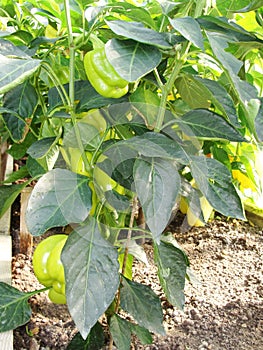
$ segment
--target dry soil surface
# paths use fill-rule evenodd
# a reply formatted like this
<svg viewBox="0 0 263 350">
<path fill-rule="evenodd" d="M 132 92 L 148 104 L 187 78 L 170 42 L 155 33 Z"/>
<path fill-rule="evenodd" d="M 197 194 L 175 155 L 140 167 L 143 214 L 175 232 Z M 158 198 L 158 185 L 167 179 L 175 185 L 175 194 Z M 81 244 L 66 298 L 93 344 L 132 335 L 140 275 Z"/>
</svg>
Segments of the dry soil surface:
<svg viewBox="0 0 263 350">
<path fill-rule="evenodd" d="M 147 350 L 161 349 L 168 350 L 263 350 L 263 235 L 262 228 L 250 225 L 246 222 L 218 218 L 201 228 L 193 228 L 183 233 L 181 229 L 182 225 L 174 222 L 169 228 L 189 257 L 194 278 L 191 283 L 187 283 L 185 290 L 186 300 L 184 312 L 178 310 L 170 305 L 166 300 L 159 285 L 152 256 L 152 248 L 150 244 L 144 245 L 150 263 L 148 267 L 137 261 L 134 265 L 134 278 L 138 281 L 150 285 L 161 298 L 164 311 L 164 325 L 167 332 L 166 336 L 154 336 L 154 342 L 150 345 L 142 346 L 136 338 L 130 349 Z M 50 303 L 45 293 L 30 298 L 33 313 L 30 322 L 14 331 L 14 350 L 61 350 L 66 349 L 68 344 L 77 331 L 66 307 Z M 32 272 L 31 257 L 17 253 L 14 246 L 13 269 L 13 285 L 23 291 L 30 291 L 41 287 Z"/>
</svg>

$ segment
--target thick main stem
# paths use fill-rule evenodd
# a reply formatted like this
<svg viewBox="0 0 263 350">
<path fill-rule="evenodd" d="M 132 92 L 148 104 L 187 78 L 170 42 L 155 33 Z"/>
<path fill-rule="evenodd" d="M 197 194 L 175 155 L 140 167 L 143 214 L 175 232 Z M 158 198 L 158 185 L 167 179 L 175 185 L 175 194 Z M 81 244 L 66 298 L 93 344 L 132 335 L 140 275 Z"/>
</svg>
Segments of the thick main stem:
<svg viewBox="0 0 263 350">
<path fill-rule="evenodd" d="M 90 169 L 90 165 L 86 156 L 84 146 L 83 146 L 79 129 L 77 123 L 75 111 L 75 46 L 73 38 L 71 18 L 70 11 L 70 7 L 69 0 L 64 0 L 65 11 L 66 17 L 68 37 L 69 55 L 70 60 L 69 67 L 69 111 L 74 129 L 77 141 L 77 145 L 81 153 L 83 162 L 84 162 L 85 168 L 88 172 Z"/>
<path fill-rule="evenodd" d="M 122 277 L 125 273 L 126 267 L 129 251 L 129 247 L 132 236 L 132 231 L 137 210 L 138 201 L 136 195 L 133 199 L 132 206 L 132 210 L 129 225 L 129 229 L 127 235 L 125 247 L 123 263 L 122 268 L 122 275 L 120 280 L 120 284 L 117 295 L 115 307 L 114 312 L 117 313 L 120 305 L 121 289 Z M 109 350 L 112 350 L 113 346 L 113 339 L 114 338 L 110 337 L 109 348 Z"/>
</svg>

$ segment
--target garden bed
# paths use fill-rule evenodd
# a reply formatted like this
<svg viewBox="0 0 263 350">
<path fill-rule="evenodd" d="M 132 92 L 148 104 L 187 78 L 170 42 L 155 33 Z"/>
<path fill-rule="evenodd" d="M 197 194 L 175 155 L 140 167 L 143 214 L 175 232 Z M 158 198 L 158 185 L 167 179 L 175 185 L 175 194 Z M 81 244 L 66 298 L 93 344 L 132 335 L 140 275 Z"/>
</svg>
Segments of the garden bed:
<svg viewBox="0 0 263 350">
<path fill-rule="evenodd" d="M 131 348 L 141 350 L 165 349 L 196 350 L 208 349 L 213 350 L 263 350 L 263 276 L 262 272 L 263 240 L 263 232 L 261 228 L 236 220 L 227 220 L 223 218 L 218 218 L 201 228 L 194 228 L 184 233 L 180 232 L 181 222 L 174 222 L 169 228 L 190 258 L 191 268 L 195 277 L 186 287 L 186 302 L 184 312 L 179 311 L 167 302 L 157 281 L 156 270 L 153 264 L 151 244 L 144 244 L 150 262 L 148 267 L 138 261 L 134 265 L 134 272 L 135 280 L 150 285 L 161 298 L 164 309 L 164 323 L 167 333 L 166 337 L 154 336 L 154 344 L 143 346 L 135 339 Z M 30 322 L 14 331 L 14 350 L 46 350 L 65 349 L 76 331 L 66 306 L 56 305 L 50 302 L 46 295 L 43 293 L 30 299 L 33 312 Z M 18 253 L 19 236 L 17 229 L 13 226 L 13 285 L 21 290 L 28 291 L 41 287 L 32 273 L 31 256 Z M 42 238 L 34 238 L 34 247 L 37 242 Z"/>
</svg>

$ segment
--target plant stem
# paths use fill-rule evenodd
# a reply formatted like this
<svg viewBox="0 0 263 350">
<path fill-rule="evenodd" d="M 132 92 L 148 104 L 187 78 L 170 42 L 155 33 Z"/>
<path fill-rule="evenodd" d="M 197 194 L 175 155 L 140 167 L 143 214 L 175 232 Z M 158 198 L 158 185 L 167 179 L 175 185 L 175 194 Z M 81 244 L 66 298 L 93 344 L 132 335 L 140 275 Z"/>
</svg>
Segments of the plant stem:
<svg viewBox="0 0 263 350">
<path fill-rule="evenodd" d="M 136 195 L 133 199 L 132 204 L 132 210 L 129 225 L 129 229 L 127 235 L 125 247 L 124 258 L 123 262 L 121 275 L 120 284 L 117 295 L 116 303 L 114 312 L 117 313 L 120 305 L 120 296 L 121 289 L 122 277 L 125 273 L 127 261 L 129 250 L 129 244 L 131 240 L 132 236 L 132 230 L 134 223 L 135 217 L 137 210 L 138 202 L 137 197 Z M 109 350 L 112 350 L 113 346 L 113 339 L 110 335 Z"/>
<path fill-rule="evenodd" d="M 64 0 L 64 4 L 66 16 L 67 28 L 68 37 L 69 55 L 70 60 L 69 61 L 69 112 L 71 116 L 71 120 L 73 125 L 77 141 L 77 145 L 81 153 L 82 159 L 84 163 L 86 171 L 90 171 L 90 165 L 86 156 L 85 151 L 81 138 L 80 131 L 77 124 L 77 120 L 75 112 L 75 46 L 73 38 L 72 27 L 71 17 L 70 12 L 70 7 L 69 0 Z"/>
<path fill-rule="evenodd" d="M 74 117 L 74 103 L 75 99 L 74 94 L 74 86 L 75 80 L 74 82 L 75 76 L 75 48 L 73 39 L 72 28 L 71 18 L 70 11 L 70 7 L 69 0 L 64 0 L 64 2 L 66 17 L 67 26 L 68 40 L 69 51 L 70 61 L 69 74 L 70 72 L 69 81 L 69 87 L 70 111 L 72 114 L 73 119 Z"/>
<path fill-rule="evenodd" d="M 156 124 L 154 131 L 156 132 L 160 132 L 164 120 L 166 108 L 167 99 L 168 95 L 172 89 L 173 86 L 175 81 L 178 76 L 181 69 L 185 62 L 191 43 L 187 42 L 183 47 L 181 56 L 178 60 L 174 59 L 176 60 L 174 68 L 168 80 L 165 84 L 160 85 L 161 92 L 162 92 L 161 96 L 161 100 L 159 108 L 158 113 Z M 160 84 L 160 79 L 158 79 L 159 84 Z"/>
</svg>

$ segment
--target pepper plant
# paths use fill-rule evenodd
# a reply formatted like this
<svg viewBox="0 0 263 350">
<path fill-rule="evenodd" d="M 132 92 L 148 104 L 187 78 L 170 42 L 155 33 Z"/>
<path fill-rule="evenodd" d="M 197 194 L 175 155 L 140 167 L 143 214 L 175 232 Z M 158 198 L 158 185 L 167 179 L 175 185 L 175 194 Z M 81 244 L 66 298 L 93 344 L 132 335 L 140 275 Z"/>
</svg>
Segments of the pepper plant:
<svg viewBox="0 0 263 350">
<path fill-rule="evenodd" d="M 57 238 L 63 243 L 51 250 L 46 240 L 41 241 L 55 264 L 41 261 L 41 249 L 37 247 L 33 262 L 37 278 L 47 287 L 39 291 L 24 293 L 0 282 L 1 298 L 0 331 L 6 331 L 28 322 L 31 311 L 27 301 L 32 294 L 48 290 L 51 297 L 56 289 L 54 283 L 46 283 L 45 266 L 51 269 L 50 276 L 57 270 L 62 278 L 58 282 L 66 287 L 65 292 L 67 306 L 79 332 L 67 349 L 101 348 L 104 343 L 101 316 L 108 320 L 109 348 L 130 349 L 131 334 L 136 334 L 143 344 L 152 342 L 151 333 L 165 334 L 159 296 L 148 286 L 133 280 L 132 267 L 134 257 L 148 263 L 141 240 L 147 239 L 152 242 L 159 280 L 167 301 L 183 310 L 185 281 L 190 278 L 189 261 L 172 234 L 166 230 L 182 197 L 198 221 L 208 220 L 200 208 L 204 200 L 216 211 L 228 217 L 245 219 L 244 210 L 235 181 L 232 176 L 231 147 L 251 144 L 258 149 L 263 141 L 262 92 L 262 1 L 147 1 L 105 1 L 93 2 L 82 0 L 70 1 L 38 0 L 18 1 L 3 0 L 0 12 L 0 74 L 1 122 L 8 137 L 10 147 L 8 152 L 16 159 L 24 159 L 24 165 L 0 186 L 1 198 L 0 215 L 4 213 L 25 186 L 34 181 L 35 185 L 27 208 L 27 224 L 32 235 L 39 236 L 56 227 L 67 227 L 68 237 Z M 133 322 L 126 320 L 125 313 L 132 315 Z"/>
</svg>

